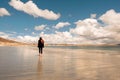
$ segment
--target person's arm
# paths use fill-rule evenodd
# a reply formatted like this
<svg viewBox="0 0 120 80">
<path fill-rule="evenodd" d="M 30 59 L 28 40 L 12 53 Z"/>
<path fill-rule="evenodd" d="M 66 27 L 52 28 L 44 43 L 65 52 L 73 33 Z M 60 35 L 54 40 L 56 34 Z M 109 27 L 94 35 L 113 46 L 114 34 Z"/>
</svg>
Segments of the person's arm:
<svg viewBox="0 0 120 80">
<path fill-rule="evenodd" d="M 43 49 L 44 47 L 44 40 L 42 39 Z"/>
<path fill-rule="evenodd" d="M 39 41 L 38 39 L 38 43 L 37 47 L 39 47 Z"/>
</svg>

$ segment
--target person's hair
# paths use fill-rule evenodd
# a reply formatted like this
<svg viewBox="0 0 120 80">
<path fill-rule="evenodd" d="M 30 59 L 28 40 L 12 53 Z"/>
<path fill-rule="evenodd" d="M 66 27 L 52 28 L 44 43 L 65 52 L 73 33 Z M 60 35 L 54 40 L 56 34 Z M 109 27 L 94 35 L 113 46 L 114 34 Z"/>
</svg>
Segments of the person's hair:
<svg viewBox="0 0 120 80">
<path fill-rule="evenodd" d="M 38 38 L 41 40 L 42 38 L 43 37 Z"/>
</svg>

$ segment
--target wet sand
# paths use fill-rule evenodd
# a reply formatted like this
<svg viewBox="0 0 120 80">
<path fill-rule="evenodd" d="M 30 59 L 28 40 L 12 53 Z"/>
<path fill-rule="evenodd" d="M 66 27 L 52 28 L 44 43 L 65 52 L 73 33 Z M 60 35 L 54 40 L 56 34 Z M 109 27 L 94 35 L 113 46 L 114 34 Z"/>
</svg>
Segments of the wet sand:
<svg viewBox="0 0 120 80">
<path fill-rule="evenodd" d="M 38 52 L 37 48 L 33 47 L 9 47 L 1 46 L 0 49 L 0 80 L 120 80 L 120 52 L 111 50 L 112 51 L 106 50 L 97 50 L 71 49 L 52 48 L 45 48 L 42 57 L 38 56 Z"/>
</svg>

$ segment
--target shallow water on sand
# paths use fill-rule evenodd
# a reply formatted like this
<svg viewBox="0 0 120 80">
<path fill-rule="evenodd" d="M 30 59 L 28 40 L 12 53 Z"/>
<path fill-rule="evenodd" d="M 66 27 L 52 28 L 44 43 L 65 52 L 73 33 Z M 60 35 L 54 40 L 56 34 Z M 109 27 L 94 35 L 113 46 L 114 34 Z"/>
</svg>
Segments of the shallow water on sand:
<svg viewBox="0 0 120 80">
<path fill-rule="evenodd" d="M 115 49 L 111 50 L 107 49 L 108 50 L 100 49 L 74 49 L 70 48 L 48 47 L 44 48 L 44 53 L 41 58 L 39 55 L 38 57 L 38 49 L 34 47 L 13 47 L 1 46 L 0 49 L 0 80 L 120 80 L 120 51 Z"/>
</svg>

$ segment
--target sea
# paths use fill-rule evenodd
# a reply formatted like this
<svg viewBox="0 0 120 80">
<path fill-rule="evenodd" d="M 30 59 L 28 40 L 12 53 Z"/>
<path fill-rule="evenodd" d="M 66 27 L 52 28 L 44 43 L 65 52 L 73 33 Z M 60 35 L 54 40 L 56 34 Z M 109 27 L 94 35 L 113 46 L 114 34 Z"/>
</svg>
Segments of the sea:
<svg viewBox="0 0 120 80">
<path fill-rule="evenodd" d="M 115 51 L 120 51 L 120 45 L 115 45 L 117 46 L 45 46 L 48 48 L 55 48 L 68 49 L 78 49 L 91 50 L 107 50 L 112 51 L 110 50 Z"/>
</svg>

